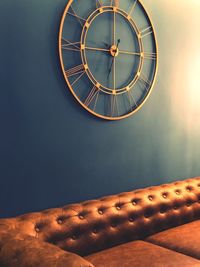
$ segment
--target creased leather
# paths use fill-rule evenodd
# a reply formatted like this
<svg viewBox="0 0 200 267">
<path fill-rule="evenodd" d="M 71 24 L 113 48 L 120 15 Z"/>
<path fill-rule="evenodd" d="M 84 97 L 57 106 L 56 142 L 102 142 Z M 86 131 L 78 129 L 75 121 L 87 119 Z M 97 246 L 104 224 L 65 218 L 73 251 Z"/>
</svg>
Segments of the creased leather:
<svg viewBox="0 0 200 267">
<path fill-rule="evenodd" d="M 196 220 L 196 221 L 189 223 L 158 233 L 147 238 L 147 241 L 173 250 L 196 258 L 200 260 L 200 220 Z"/>
<path fill-rule="evenodd" d="M 93 267 L 93 265 L 81 257 L 75 254 L 64 251 L 57 247 L 29 236 L 23 236 L 18 233 L 14 232 L 15 233 L 10 233 L 6 235 L 1 235 L 0 246 L 0 266 L 3 267 Z"/>
<path fill-rule="evenodd" d="M 128 243 L 111 248 L 91 255 L 86 257 L 86 259 L 93 263 L 97 267 L 178 267 L 176 266 L 187 267 L 191 266 L 194 267 L 200 267 L 200 261 L 195 259 L 173 251 L 142 241 L 134 241 Z"/>
</svg>

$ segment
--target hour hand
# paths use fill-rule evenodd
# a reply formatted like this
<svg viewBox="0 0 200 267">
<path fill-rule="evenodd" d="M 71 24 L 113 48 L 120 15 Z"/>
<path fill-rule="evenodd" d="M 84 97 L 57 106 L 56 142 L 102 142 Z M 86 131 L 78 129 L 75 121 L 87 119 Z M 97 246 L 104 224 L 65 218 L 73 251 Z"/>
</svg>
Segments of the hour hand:
<svg viewBox="0 0 200 267">
<path fill-rule="evenodd" d="M 110 48 L 110 45 L 104 42 L 103 41 L 103 45 L 108 48 L 109 46 Z"/>
<path fill-rule="evenodd" d="M 117 40 L 117 44 L 115 47 L 115 45 L 111 47 L 110 52 L 113 58 L 112 59 L 111 66 L 110 66 L 107 78 L 108 78 L 111 72 L 114 61 L 114 59 L 119 53 L 119 48 L 118 47 L 120 43 L 120 39 Z"/>
</svg>

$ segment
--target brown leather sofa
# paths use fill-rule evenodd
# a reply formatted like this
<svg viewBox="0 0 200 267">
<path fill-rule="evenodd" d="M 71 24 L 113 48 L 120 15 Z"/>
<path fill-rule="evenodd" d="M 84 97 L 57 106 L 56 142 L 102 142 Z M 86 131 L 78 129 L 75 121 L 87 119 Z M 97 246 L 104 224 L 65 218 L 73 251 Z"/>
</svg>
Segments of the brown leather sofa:
<svg viewBox="0 0 200 267">
<path fill-rule="evenodd" d="M 61 208 L 51 209 L 40 212 L 27 214 L 14 218 L 0 219 L 0 267 L 7 267 L 128 267 L 178 267 L 200 266 L 200 178 L 193 178 L 188 180 L 148 188 L 106 197 L 96 200 L 66 206 Z"/>
</svg>

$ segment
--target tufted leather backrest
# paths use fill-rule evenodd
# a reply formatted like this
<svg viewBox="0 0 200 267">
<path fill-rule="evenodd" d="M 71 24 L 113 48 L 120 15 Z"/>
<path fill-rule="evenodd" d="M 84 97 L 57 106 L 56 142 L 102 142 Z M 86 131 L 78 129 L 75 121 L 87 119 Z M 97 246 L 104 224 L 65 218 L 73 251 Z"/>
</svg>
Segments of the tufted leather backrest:
<svg viewBox="0 0 200 267">
<path fill-rule="evenodd" d="M 5 231 L 5 224 L 10 225 L 12 229 L 17 229 L 22 234 L 26 234 L 54 244 L 65 250 L 73 252 L 83 256 L 93 253 L 118 244 L 137 239 L 142 239 L 153 233 L 200 218 L 200 177 L 184 180 L 182 181 L 148 188 L 106 197 L 97 200 L 87 201 L 82 203 L 70 205 L 55 209 L 51 209 L 36 213 L 32 213 L 24 215 L 11 219 L 0 220 L 0 225 L 3 225 Z M 0 226 L 0 232 L 3 231 Z"/>
</svg>

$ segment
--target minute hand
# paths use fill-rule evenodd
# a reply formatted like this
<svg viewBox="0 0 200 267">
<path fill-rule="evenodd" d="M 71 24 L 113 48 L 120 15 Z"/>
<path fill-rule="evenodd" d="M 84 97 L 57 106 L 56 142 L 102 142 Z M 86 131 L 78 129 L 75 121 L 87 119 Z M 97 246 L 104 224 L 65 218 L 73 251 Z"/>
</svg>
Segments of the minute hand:
<svg viewBox="0 0 200 267">
<path fill-rule="evenodd" d="M 113 59 L 111 63 L 111 65 L 109 69 L 108 78 L 111 72 L 114 60 L 114 56 Z M 120 42 L 120 39 L 118 39 L 116 49 L 116 53 Z"/>
</svg>

